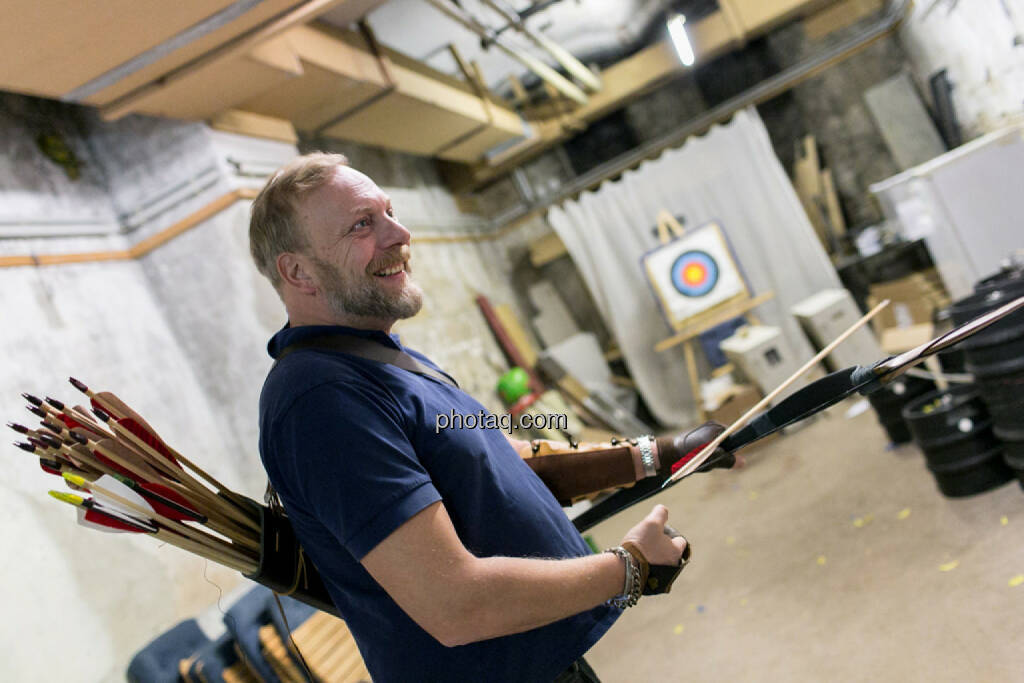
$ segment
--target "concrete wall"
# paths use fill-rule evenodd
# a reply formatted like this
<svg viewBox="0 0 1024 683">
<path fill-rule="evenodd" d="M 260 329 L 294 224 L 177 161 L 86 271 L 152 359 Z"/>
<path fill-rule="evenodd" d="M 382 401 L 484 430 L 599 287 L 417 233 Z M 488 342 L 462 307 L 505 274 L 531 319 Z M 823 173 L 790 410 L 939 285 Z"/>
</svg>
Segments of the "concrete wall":
<svg viewBox="0 0 1024 683">
<path fill-rule="evenodd" d="M 901 30 L 901 39 L 909 56 L 914 74 L 922 91 L 928 92 L 928 79 L 939 70 L 945 69 L 953 87 L 953 102 L 966 140 L 1024 119 L 1024 4 L 1017 0 L 975 0 L 971 2 L 945 3 L 933 8 L 932 3 L 915 3 L 909 18 Z"/>
</svg>

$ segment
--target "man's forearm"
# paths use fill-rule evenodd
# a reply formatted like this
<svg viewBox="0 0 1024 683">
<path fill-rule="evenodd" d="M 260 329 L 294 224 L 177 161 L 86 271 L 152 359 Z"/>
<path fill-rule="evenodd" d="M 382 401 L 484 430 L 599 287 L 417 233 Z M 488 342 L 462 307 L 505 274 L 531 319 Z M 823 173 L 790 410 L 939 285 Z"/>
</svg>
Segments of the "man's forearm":
<svg viewBox="0 0 1024 683">
<path fill-rule="evenodd" d="M 660 465 L 658 452 L 653 439 L 645 438 L 611 443 L 580 444 L 575 446 L 556 442 L 538 441 L 530 448 L 520 451 L 521 456 L 564 506 L 577 497 L 617 487 L 630 485 L 656 472 Z M 644 462 L 644 445 L 647 453 L 648 463 Z"/>
<path fill-rule="evenodd" d="M 459 603 L 454 608 L 452 632 L 446 637 L 446 645 L 456 645 L 525 631 L 545 625 L 598 606 L 622 592 L 625 576 L 625 567 L 622 559 L 609 552 L 584 557 L 561 560 L 545 560 L 507 557 L 473 558 L 460 569 L 457 580 L 461 589 Z"/>
</svg>

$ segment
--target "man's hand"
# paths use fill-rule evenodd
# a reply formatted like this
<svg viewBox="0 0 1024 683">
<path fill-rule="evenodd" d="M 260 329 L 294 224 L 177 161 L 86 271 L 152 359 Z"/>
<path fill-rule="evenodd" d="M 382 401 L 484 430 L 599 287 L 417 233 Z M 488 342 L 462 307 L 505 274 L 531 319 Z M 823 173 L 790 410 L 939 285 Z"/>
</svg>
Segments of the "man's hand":
<svg viewBox="0 0 1024 683">
<path fill-rule="evenodd" d="M 623 539 L 623 543 L 632 542 L 640 551 L 649 564 L 674 566 L 679 564 L 686 546 L 686 540 L 681 536 L 671 537 L 665 533 L 665 528 L 668 518 L 668 509 L 663 505 L 659 504 L 654 506 L 652 512 L 629 531 Z"/>
<path fill-rule="evenodd" d="M 659 474 L 666 475 L 672 473 L 672 466 L 681 459 L 694 456 L 707 444 L 714 440 L 725 430 L 724 426 L 716 422 L 708 421 L 691 431 L 671 437 L 664 437 L 657 439 L 660 459 Z M 697 471 L 705 472 L 717 468 L 742 468 L 745 464 L 744 458 L 719 447 Z"/>
</svg>

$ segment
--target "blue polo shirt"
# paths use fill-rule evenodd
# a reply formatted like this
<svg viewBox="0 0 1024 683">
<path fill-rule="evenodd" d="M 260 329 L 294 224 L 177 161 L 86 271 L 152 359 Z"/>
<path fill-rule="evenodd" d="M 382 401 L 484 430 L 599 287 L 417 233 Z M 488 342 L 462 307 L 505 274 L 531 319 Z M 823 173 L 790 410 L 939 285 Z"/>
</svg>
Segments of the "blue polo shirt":
<svg viewBox="0 0 1024 683">
<path fill-rule="evenodd" d="M 532 631 L 446 648 L 411 620 L 359 563 L 366 554 L 412 516 L 436 501 L 442 501 L 464 546 L 477 556 L 567 558 L 587 555 L 591 552 L 549 491 L 512 448 L 501 431 L 482 429 L 435 430 L 436 415 L 477 414 L 485 408 L 464 392 L 439 381 L 386 364 L 335 351 L 304 349 L 290 353 L 268 374 L 260 399 L 260 453 L 269 478 L 281 497 L 300 542 L 321 573 L 332 598 L 354 636 L 372 677 L 377 681 L 549 681 L 590 648 L 613 623 L 621 611 L 604 605 Z M 281 329 L 267 346 L 272 357 L 296 341 L 327 333 L 361 336 L 402 350 L 436 368 L 426 357 L 402 346 L 394 334 L 330 326 L 307 326 Z"/>
</svg>

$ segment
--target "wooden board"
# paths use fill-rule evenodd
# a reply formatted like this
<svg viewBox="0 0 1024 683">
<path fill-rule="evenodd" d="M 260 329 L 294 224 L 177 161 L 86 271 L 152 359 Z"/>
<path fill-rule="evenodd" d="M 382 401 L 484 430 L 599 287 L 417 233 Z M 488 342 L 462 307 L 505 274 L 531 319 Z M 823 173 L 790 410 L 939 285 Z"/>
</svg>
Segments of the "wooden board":
<svg viewBox="0 0 1024 683">
<path fill-rule="evenodd" d="M 158 116 L 196 120 L 209 119 L 227 108 L 231 108 L 261 92 L 277 87 L 297 76 L 293 71 L 280 69 L 277 64 L 245 55 L 238 58 L 218 62 L 204 69 L 193 72 L 178 80 L 170 87 L 155 89 L 133 102 L 132 111 Z"/>
<path fill-rule="evenodd" d="M 530 243 L 529 247 L 530 261 L 533 266 L 538 268 L 568 253 L 566 245 L 564 243 L 556 233 L 552 232 Z"/>
<path fill-rule="evenodd" d="M 87 98 L 86 103 L 99 106 L 103 106 L 169 73 L 182 69 L 225 46 L 241 40 L 246 36 L 259 34 L 268 25 L 273 29 L 266 32 L 257 43 L 273 37 L 290 28 L 290 23 L 277 21 L 280 16 L 298 7 L 311 6 L 313 11 L 310 17 L 296 11 L 295 23 L 307 21 L 318 12 L 341 11 L 349 4 L 359 4 L 353 0 L 330 0 L 314 5 L 307 3 L 299 5 L 295 0 L 262 0 L 250 10 L 229 25 L 189 43 L 156 63 L 133 74 Z M 162 3 L 170 8 L 176 9 L 177 3 Z M 115 22 L 111 26 L 123 28 L 123 24 Z M 246 52 L 255 45 L 250 46 L 241 51 Z"/>
<path fill-rule="evenodd" d="M 295 129 L 290 121 L 239 110 L 229 110 L 218 114 L 209 121 L 210 126 L 215 129 L 237 134 L 280 141 L 292 144 L 297 143 L 298 139 Z"/>
<path fill-rule="evenodd" d="M 5 0 L 0 17 L 0 65 L 0 89 L 57 98 L 168 39 L 219 10 L 232 4 L 232 0 L 181 0 L 174 2 L 159 0 L 105 0 L 99 3 L 76 0 L 58 0 L 46 2 L 35 0 Z"/>
<path fill-rule="evenodd" d="M 536 345 L 531 336 L 524 328 L 509 304 L 498 304 L 494 309 L 496 316 L 515 345 L 528 365 L 526 369 L 532 368 L 536 365 L 538 354 Z"/>
<path fill-rule="evenodd" d="M 884 3 L 884 0 L 844 0 L 823 9 L 819 12 L 807 18 L 803 22 L 804 33 L 811 40 L 819 40 L 835 31 L 846 27 L 875 12 L 879 11 Z"/>
<path fill-rule="evenodd" d="M 409 96 L 396 90 L 375 101 L 339 122 L 324 129 L 324 135 L 424 156 L 431 156 L 440 148 L 479 127 L 484 120 L 483 108 L 479 107 L 475 117 L 457 113 L 444 104 Z"/>
</svg>

